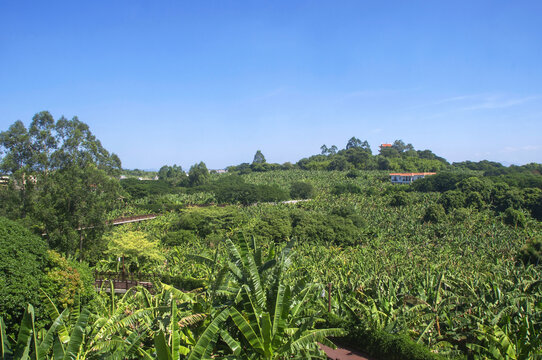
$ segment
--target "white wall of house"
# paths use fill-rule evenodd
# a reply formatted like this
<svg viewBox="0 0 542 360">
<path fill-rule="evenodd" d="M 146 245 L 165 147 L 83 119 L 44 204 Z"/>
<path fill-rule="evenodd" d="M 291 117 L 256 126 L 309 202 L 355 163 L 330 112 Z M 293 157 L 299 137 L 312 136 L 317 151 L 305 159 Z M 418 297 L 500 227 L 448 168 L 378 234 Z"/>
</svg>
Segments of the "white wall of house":
<svg viewBox="0 0 542 360">
<path fill-rule="evenodd" d="M 416 174 L 418 173 L 414 173 L 410 174 L 390 174 L 391 183 L 394 184 L 410 184 L 414 181 L 418 179 L 423 178 L 430 175 L 433 175 L 434 173 L 425 173 Z"/>
</svg>

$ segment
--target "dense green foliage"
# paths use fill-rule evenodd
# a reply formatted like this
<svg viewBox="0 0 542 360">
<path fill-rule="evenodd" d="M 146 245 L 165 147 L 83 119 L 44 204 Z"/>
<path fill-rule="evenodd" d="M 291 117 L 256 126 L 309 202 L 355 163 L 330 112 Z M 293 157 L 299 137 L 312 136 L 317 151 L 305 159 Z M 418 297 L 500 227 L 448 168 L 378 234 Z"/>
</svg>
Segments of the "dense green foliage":
<svg viewBox="0 0 542 360">
<path fill-rule="evenodd" d="M 0 198 L 2 202 L 0 214 L 13 219 L 22 219 L 33 227 L 38 234 L 47 234 L 50 246 L 67 254 L 76 255 L 81 258 L 92 256 L 100 251 L 100 240 L 107 213 L 119 204 L 121 197 L 118 181 L 111 176 L 118 176 L 121 166 L 120 159 L 114 154 L 110 154 L 93 135 L 87 125 L 76 118 L 69 120 L 63 117 L 55 121 L 49 112 L 40 112 L 34 116 L 28 130 L 21 121 L 15 122 L 8 130 L 0 133 L 0 153 L 3 149 L 4 155 L 0 160 L 0 171 L 7 173 L 10 177 L 8 186 L 0 188 Z"/>
<path fill-rule="evenodd" d="M 0 315 L 9 327 L 20 322 L 24 309 L 24 304 L 32 303 L 38 304 L 40 299 L 37 290 L 40 286 L 46 260 L 47 245 L 38 237 L 20 225 L 7 219 L 0 217 Z"/>
<path fill-rule="evenodd" d="M 46 260 L 44 266 L 44 273 L 40 284 L 42 292 L 47 295 L 58 308 L 64 309 L 73 305 L 77 301 L 87 303 L 95 297 L 94 280 L 94 276 L 91 270 L 86 263 L 69 260 L 63 257 L 55 251 L 49 250 L 46 255 Z"/>
<path fill-rule="evenodd" d="M 314 188 L 311 183 L 303 182 L 295 182 L 291 184 L 290 191 L 290 197 L 293 199 L 309 199 L 313 197 L 314 195 Z"/>
<path fill-rule="evenodd" d="M 293 164 L 270 164 L 259 150 L 252 163 L 229 167 L 229 174 L 211 173 L 203 162 L 192 165 L 186 174 L 179 165 L 161 167 L 156 180 L 117 179 L 121 161 L 103 149 L 84 124 L 75 119 L 54 121 L 47 112 L 35 116 L 28 131 L 19 121 L 0 135 L 0 144 L 5 154 L 0 163 L 1 170 L 10 175 L 9 184 L 0 188 L 0 214 L 8 215 L 44 237 L 38 238 L 11 221 L 0 218 L 0 234 L 10 241 L 0 248 L 5 262 L 0 264 L 2 286 L 13 299 L 2 293 L 0 328 L 13 332 L 21 320 L 18 340 L 1 335 L 2 354 L 27 354 L 40 357 L 100 359 L 104 358 L 195 359 L 206 358 L 241 359 L 323 358 L 315 343 L 339 335 L 379 358 L 429 359 L 446 357 L 531 359 L 542 351 L 541 222 L 542 211 L 541 168 L 539 164 L 507 167 L 487 161 L 449 164 L 428 150 L 419 151 L 399 140 L 373 155 L 368 142 L 352 137 L 343 148 L 322 146 L 322 152 Z M 121 297 L 103 292 L 93 297 L 91 270 L 153 273 L 155 295 L 142 288 L 134 288 Z M 410 185 L 391 185 L 389 171 L 439 171 Z M 105 220 L 152 212 L 160 215 L 152 220 L 109 228 Z M 342 319 L 337 323 L 322 321 L 330 306 L 326 319 Z M 85 257 L 92 267 L 74 261 Z M 20 288 L 13 287 L 14 281 L 27 284 Z M 48 245 L 58 252 L 45 253 Z M 126 175 L 145 175 L 139 170 Z M 42 320 L 46 312 L 50 325 Z"/>
</svg>

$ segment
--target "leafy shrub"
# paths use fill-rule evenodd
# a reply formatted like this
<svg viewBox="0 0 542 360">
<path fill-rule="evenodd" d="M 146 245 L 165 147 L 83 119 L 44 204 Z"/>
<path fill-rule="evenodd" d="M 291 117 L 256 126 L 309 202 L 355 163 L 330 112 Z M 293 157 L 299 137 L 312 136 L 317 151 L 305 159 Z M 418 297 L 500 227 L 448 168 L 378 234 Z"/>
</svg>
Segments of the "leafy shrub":
<svg viewBox="0 0 542 360">
<path fill-rule="evenodd" d="M 443 192 L 456 189 L 456 184 L 465 179 L 472 177 L 472 173 L 458 172 L 442 172 L 435 175 L 429 176 L 422 179 L 417 180 L 411 185 L 414 190 L 422 192 Z"/>
<path fill-rule="evenodd" d="M 527 240 L 526 244 L 522 247 L 520 251 L 519 258 L 524 264 L 529 264 L 538 265 L 542 264 L 542 236 L 537 238 L 532 238 Z"/>
<path fill-rule="evenodd" d="M 461 208 L 465 206 L 465 195 L 461 191 L 455 190 L 450 190 L 443 193 L 441 197 L 439 198 L 438 203 L 441 204 L 447 213 L 454 209 Z"/>
<path fill-rule="evenodd" d="M 254 234 L 260 237 L 271 240 L 275 242 L 278 242 L 286 240 L 290 237 L 292 230 L 290 217 L 288 213 L 274 209 L 261 215 L 259 219 L 257 220 L 253 229 Z"/>
<path fill-rule="evenodd" d="M 513 209 L 514 208 L 507 208 L 503 214 L 503 222 L 508 225 L 510 225 L 516 227 L 524 227 L 526 224 L 527 220 L 524 213 L 522 211 Z"/>
<path fill-rule="evenodd" d="M 430 204 L 426 209 L 422 220 L 425 222 L 436 223 L 440 222 L 441 221 L 446 217 L 445 212 L 443 206 L 439 204 Z"/>
<path fill-rule="evenodd" d="M 8 328 L 13 328 L 14 324 L 19 324 L 25 307 L 29 303 L 38 304 L 40 296 L 39 290 L 47 254 L 47 247 L 45 241 L 32 233 L 15 222 L 0 217 L 0 314 L 3 318 Z"/>
<path fill-rule="evenodd" d="M 79 295 L 82 303 L 88 303 L 95 295 L 93 275 L 87 264 L 78 262 L 72 260 L 68 260 L 55 251 L 49 250 L 47 253 L 47 261 L 45 267 L 45 275 L 42 280 L 42 289 L 53 301 L 58 308 L 66 308 L 74 303 L 77 296 Z"/>
<path fill-rule="evenodd" d="M 350 170 L 345 176 L 352 179 L 357 178 L 361 176 L 361 173 L 359 171 L 355 170 Z"/>
<path fill-rule="evenodd" d="M 483 197 L 479 192 L 473 191 L 475 192 L 470 192 L 466 197 L 465 201 L 465 205 L 468 207 L 473 207 L 479 209 L 483 208 L 485 206 L 485 202 Z"/>
<path fill-rule="evenodd" d="M 216 198 L 219 203 L 227 203 L 234 204 L 239 203 L 245 205 L 252 204 L 258 202 L 276 202 L 286 200 L 289 198 L 288 193 L 276 185 L 261 185 L 247 184 L 241 177 L 232 175 L 222 178 L 211 186 L 216 195 Z"/>
<path fill-rule="evenodd" d="M 468 219 L 471 215 L 471 210 L 473 209 L 461 208 L 457 208 L 452 210 L 450 214 L 455 223 L 461 223 Z"/>
<path fill-rule="evenodd" d="M 170 247 L 183 245 L 195 243 L 197 238 L 194 232 L 190 230 L 180 229 L 182 230 L 168 232 L 162 239 L 161 241 L 164 246 Z"/>
<path fill-rule="evenodd" d="M 313 197 L 314 193 L 314 188 L 312 184 L 304 182 L 295 182 L 291 184 L 290 191 L 290 197 L 293 199 L 309 199 Z"/>
<path fill-rule="evenodd" d="M 180 213 L 178 220 L 172 223 L 169 229 L 170 233 L 172 231 L 187 230 L 202 238 L 209 236 L 210 234 L 218 232 L 222 230 L 228 230 L 237 226 L 242 220 L 242 216 L 238 209 L 234 207 L 227 207 L 223 208 L 219 207 L 209 207 L 206 208 L 187 210 Z M 183 234 L 185 240 L 189 240 L 187 233 Z"/>
<path fill-rule="evenodd" d="M 531 212 L 531 216 L 537 220 L 542 221 L 542 190 L 535 188 L 525 189 L 523 193 L 524 201 L 524 206 Z"/>
<path fill-rule="evenodd" d="M 344 194 L 359 194 L 363 191 L 361 189 L 358 185 L 352 184 L 338 184 L 334 186 L 334 187 L 331 191 L 332 194 L 338 196 Z"/>
<path fill-rule="evenodd" d="M 328 316 L 328 326 L 341 327 L 347 330 L 348 334 L 344 337 L 334 339 L 339 343 L 361 351 L 376 359 L 389 360 L 402 360 L 406 359 L 413 360 L 441 360 L 445 359 L 443 356 L 433 353 L 425 346 L 414 341 L 406 334 L 391 334 L 383 330 L 371 329 L 367 329 L 364 324 L 360 324 L 359 320 L 346 322 L 342 319 L 335 316 Z"/>
<path fill-rule="evenodd" d="M 353 244 L 359 240 L 359 230 L 354 224 L 351 219 L 342 217 L 334 214 L 325 215 L 316 213 L 308 213 L 301 211 L 296 211 L 291 214 L 292 222 L 292 237 L 305 241 L 310 241 L 323 244 L 333 243 L 339 245 Z"/>
<path fill-rule="evenodd" d="M 124 190 L 130 194 L 134 199 L 138 199 L 143 198 L 150 195 L 158 195 L 171 193 L 180 191 L 174 188 L 170 183 L 164 180 L 160 180 L 156 181 L 152 180 L 138 180 L 133 178 L 120 180 L 120 183 Z"/>
<path fill-rule="evenodd" d="M 395 207 L 404 206 L 408 204 L 410 199 L 409 198 L 408 194 L 404 192 L 398 192 L 394 194 L 393 194 L 390 199 L 390 205 Z"/>
</svg>

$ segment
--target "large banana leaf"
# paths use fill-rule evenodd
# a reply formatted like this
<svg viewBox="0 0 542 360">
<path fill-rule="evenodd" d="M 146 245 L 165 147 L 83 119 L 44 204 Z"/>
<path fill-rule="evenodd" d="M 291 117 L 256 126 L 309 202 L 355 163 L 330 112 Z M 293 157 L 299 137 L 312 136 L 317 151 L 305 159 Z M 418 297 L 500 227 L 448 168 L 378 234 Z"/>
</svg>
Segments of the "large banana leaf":
<svg viewBox="0 0 542 360">
<path fill-rule="evenodd" d="M 78 357 L 83 341 L 84 341 L 85 331 L 90 313 L 89 309 L 84 309 L 80 314 L 70 336 L 70 340 L 66 349 L 64 356 L 64 360 L 74 360 Z"/>
<path fill-rule="evenodd" d="M 221 330 L 221 327 L 228 317 L 230 313 L 229 307 L 219 313 L 207 327 L 200 337 L 196 343 L 189 356 L 187 360 L 199 360 L 207 358 L 211 352 L 214 345 Z"/>
<path fill-rule="evenodd" d="M 6 334 L 5 327 L 5 325 L 2 317 L 0 317 L 0 360 L 6 360 L 8 356 L 12 355 L 11 349 L 10 342 Z"/>
<path fill-rule="evenodd" d="M 15 346 L 14 354 L 14 358 L 17 359 L 25 360 L 29 359 L 30 352 L 34 325 L 34 310 L 33 306 L 29 304 L 25 312 L 24 313 L 17 338 L 17 342 Z"/>
</svg>

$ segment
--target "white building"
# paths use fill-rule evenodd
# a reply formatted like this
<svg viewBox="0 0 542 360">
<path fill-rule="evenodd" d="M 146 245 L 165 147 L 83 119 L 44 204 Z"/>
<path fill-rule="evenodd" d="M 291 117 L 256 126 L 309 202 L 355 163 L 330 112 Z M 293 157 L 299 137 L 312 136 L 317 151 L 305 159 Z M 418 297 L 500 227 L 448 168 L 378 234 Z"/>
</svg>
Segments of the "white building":
<svg viewBox="0 0 542 360">
<path fill-rule="evenodd" d="M 391 173 L 390 175 L 392 184 L 410 184 L 414 181 L 418 179 L 428 176 L 437 174 L 434 172 L 424 172 L 422 173 Z"/>
</svg>

